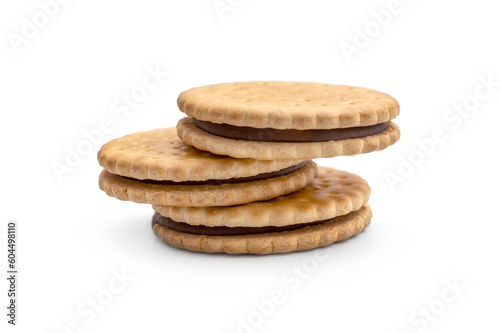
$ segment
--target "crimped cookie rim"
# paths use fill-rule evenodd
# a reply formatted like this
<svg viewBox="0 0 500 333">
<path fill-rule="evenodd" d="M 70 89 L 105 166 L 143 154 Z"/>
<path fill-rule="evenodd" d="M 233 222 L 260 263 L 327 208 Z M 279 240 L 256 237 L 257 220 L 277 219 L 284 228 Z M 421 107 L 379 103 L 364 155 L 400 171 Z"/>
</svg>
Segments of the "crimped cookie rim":
<svg viewBox="0 0 500 333">
<path fill-rule="evenodd" d="M 166 206 L 206 207 L 210 206 L 223 206 L 243 204 L 259 200 L 267 200 L 302 189 L 313 181 L 317 174 L 317 168 L 314 162 L 308 161 L 304 167 L 296 171 L 286 175 L 268 179 L 242 183 L 215 185 L 165 185 L 146 183 L 112 174 L 103 169 L 99 177 L 99 187 L 107 194 L 120 200 Z"/>
<path fill-rule="evenodd" d="M 314 142 L 262 142 L 230 139 L 213 135 L 198 128 L 193 123 L 192 118 L 186 117 L 179 120 L 177 126 L 177 131 L 180 138 L 188 144 L 195 146 L 197 149 L 209 151 L 215 154 L 226 155 L 237 158 L 248 158 L 264 160 L 286 160 L 324 158 L 339 156 L 347 156 L 372 152 L 384 149 L 398 141 L 400 136 L 400 131 L 398 126 L 390 120 L 386 129 L 382 132 L 376 135 L 359 138 L 332 141 Z"/>
<path fill-rule="evenodd" d="M 195 87 L 181 93 L 177 99 L 177 103 L 180 110 L 190 116 L 200 120 L 230 124 L 236 126 L 248 126 L 258 128 L 297 129 L 330 129 L 373 125 L 391 120 L 399 116 L 400 106 L 396 99 L 385 93 L 375 90 L 357 86 L 318 83 L 314 82 L 274 81 L 249 81 L 215 84 Z M 279 86 L 301 85 L 318 88 L 316 99 L 326 96 L 340 94 L 339 90 L 345 92 L 355 90 L 359 99 L 370 95 L 377 96 L 370 99 L 361 99 L 361 107 L 358 98 L 346 105 L 340 104 L 330 106 L 327 110 L 319 105 L 308 107 L 298 106 L 300 107 L 278 105 L 252 106 L 239 99 L 233 102 L 227 101 L 221 104 L 216 103 L 221 98 L 216 94 L 210 95 L 210 88 L 219 92 L 223 90 L 228 91 L 246 85 L 261 86 L 265 84 Z M 248 98 L 260 100 L 258 96 L 249 93 Z M 329 87 L 325 90 L 319 91 L 322 87 Z M 297 109 L 301 111 L 293 111 Z"/>
<path fill-rule="evenodd" d="M 171 135 L 173 140 L 182 142 L 176 134 L 176 127 L 170 127 L 138 132 L 126 135 L 108 142 L 103 145 L 99 151 L 97 156 L 99 164 L 110 173 L 141 180 L 146 179 L 165 181 L 203 181 L 211 179 L 224 179 L 255 176 L 259 174 L 278 171 L 302 162 L 304 160 L 277 160 L 261 161 L 253 159 L 237 159 L 229 157 L 218 158 L 217 156 L 210 162 L 210 156 L 201 158 L 200 165 L 196 165 L 196 158 L 168 156 L 171 161 L 170 165 L 163 159 L 155 157 L 156 153 L 141 154 L 133 150 L 129 152 L 122 145 L 129 146 L 125 143 L 130 141 L 141 142 L 132 138 L 141 138 L 146 135 Z M 200 150 L 200 153 L 214 155 L 208 152 Z M 204 172 L 196 172 L 202 167 Z M 136 152 L 135 157 L 129 155 Z M 208 169 L 208 163 L 212 163 Z M 191 168 L 192 172 L 185 168 Z M 162 141 L 160 137 L 158 141 Z"/>
<path fill-rule="evenodd" d="M 367 203 L 371 192 L 369 184 L 359 175 L 332 168 L 319 166 L 317 178 L 302 190 L 264 202 L 253 202 L 248 204 L 229 207 L 206 207 L 202 208 L 186 207 L 174 207 L 153 205 L 154 210 L 164 216 L 172 219 L 177 222 L 182 222 L 193 225 L 232 227 L 264 227 L 271 226 L 278 227 L 324 220 L 347 214 L 360 208 Z M 303 212 L 306 203 L 308 208 Z M 324 180 L 329 181 L 328 186 Z M 309 201 L 303 201 L 309 197 Z M 261 214 L 256 216 L 254 212 Z"/>
<path fill-rule="evenodd" d="M 189 234 L 175 231 L 158 224 L 153 225 L 153 231 L 160 240 L 174 247 L 196 252 L 213 253 L 244 254 L 263 254 L 284 253 L 298 251 L 309 250 L 329 245 L 333 243 L 347 239 L 363 231 L 371 223 L 372 213 L 370 205 L 366 204 L 361 208 L 349 214 L 337 217 L 335 221 L 330 221 L 319 225 L 306 227 L 297 230 L 259 234 L 236 236 L 210 236 Z"/>
</svg>

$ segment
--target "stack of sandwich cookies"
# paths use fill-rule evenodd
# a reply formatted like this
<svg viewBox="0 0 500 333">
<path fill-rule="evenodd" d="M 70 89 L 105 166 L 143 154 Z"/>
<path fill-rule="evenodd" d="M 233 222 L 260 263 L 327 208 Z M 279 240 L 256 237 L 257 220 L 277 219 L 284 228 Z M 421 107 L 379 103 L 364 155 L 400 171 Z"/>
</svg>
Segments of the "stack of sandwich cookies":
<svg viewBox="0 0 500 333">
<path fill-rule="evenodd" d="M 98 161 L 104 169 L 99 178 L 99 187 L 109 195 L 121 200 L 125 200 L 156 205 L 188 207 L 201 207 L 239 205 L 256 201 L 267 200 L 299 190 L 311 183 L 317 174 L 316 164 L 311 161 L 294 160 L 280 161 L 261 161 L 249 159 L 237 159 L 226 156 L 221 156 L 202 151 L 187 145 L 177 137 L 175 128 L 136 133 L 105 143 L 98 154 Z"/>
<path fill-rule="evenodd" d="M 245 253 L 260 254 L 279 253 L 312 249 L 348 238 L 360 232 L 370 223 L 371 211 L 367 203 L 370 193 L 368 183 L 356 175 L 329 168 L 319 167 L 319 175 L 310 185 L 300 191 L 270 200 L 229 207 L 214 207 L 198 208 L 154 206 L 156 213 L 153 218 L 153 229 L 156 235 L 166 242 L 176 247 L 203 252 L 223 252 L 233 254 L 241 254 Z"/>
<path fill-rule="evenodd" d="M 289 159 L 308 159 L 360 154 L 383 149 L 395 143 L 399 138 L 399 128 L 391 120 L 399 114 L 399 105 L 395 99 L 388 95 L 377 91 L 358 87 L 314 83 L 294 82 L 239 82 L 204 86 L 191 89 L 179 94 L 178 103 L 180 110 L 190 116 L 180 120 L 177 126 L 179 137 L 187 143 L 199 149 L 209 151 L 215 154 L 227 155 L 237 158 L 250 158 L 262 160 Z"/>
<path fill-rule="evenodd" d="M 99 164 L 104 168 L 99 178 L 99 187 L 109 195 L 122 200 L 151 204 L 155 211 L 152 221 L 153 231 L 163 241 L 176 247 L 198 252 L 241 254 L 246 253 L 259 254 L 280 253 L 312 249 L 346 239 L 361 232 L 370 222 L 372 214 L 368 202 L 370 188 L 365 180 L 354 174 L 325 167 L 318 167 L 309 159 L 359 154 L 384 149 L 399 140 L 399 128 L 392 121 L 399 113 L 399 103 L 389 95 L 364 88 L 313 83 L 283 82 L 241 82 L 198 87 L 181 93 L 178 99 L 178 107 L 190 117 L 179 120 L 177 127 L 132 134 L 109 142 L 102 147 L 98 155 Z"/>
</svg>

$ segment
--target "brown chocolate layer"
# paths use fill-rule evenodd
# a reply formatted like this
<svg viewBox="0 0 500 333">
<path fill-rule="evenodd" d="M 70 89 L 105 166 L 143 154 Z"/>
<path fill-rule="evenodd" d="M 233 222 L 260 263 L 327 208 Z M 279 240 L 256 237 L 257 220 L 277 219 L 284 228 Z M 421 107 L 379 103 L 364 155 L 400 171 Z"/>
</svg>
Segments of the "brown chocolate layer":
<svg viewBox="0 0 500 333">
<path fill-rule="evenodd" d="M 243 177 L 224 179 L 211 179 L 204 181 L 185 181 L 181 182 L 152 180 L 148 179 L 141 180 L 125 177 L 132 180 L 139 181 L 152 184 L 171 185 L 213 185 L 230 184 L 262 180 L 287 175 L 300 169 L 306 165 L 307 161 L 304 161 L 300 163 L 277 171 L 259 174 L 253 176 Z"/>
<path fill-rule="evenodd" d="M 370 126 L 332 129 L 321 129 L 305 130 L 285 129 L 285 130 L 270 128 L 258 128 L 239 126 L 235 126 L 227 124 L 218 124 L 193 118 L 194 124 L 199 128 L 213 135 L 240 140 L 271 142 L 316 142 L 359 138 L 378 134 L 384 131 L 387 127 L 388 123 L 382 123 Z"/>
<path fill-rule="evenodd" d="M 167 217 L 165 217 L 156 212 L 153 216 L 152 221 L 152 227 L 157 223 L 163 226 L 176 231 L 186 233 L 211 236 L 230 236 L 245 235 L 267 233 L 289 231 L 320 224 L 330 221 L 332 219 L 292 225 L 280 227 L 271 226 L 263 227 L 209 227 L 200 225 L 196 226 L 181 222 L 177 222 Z"/>
</svg>

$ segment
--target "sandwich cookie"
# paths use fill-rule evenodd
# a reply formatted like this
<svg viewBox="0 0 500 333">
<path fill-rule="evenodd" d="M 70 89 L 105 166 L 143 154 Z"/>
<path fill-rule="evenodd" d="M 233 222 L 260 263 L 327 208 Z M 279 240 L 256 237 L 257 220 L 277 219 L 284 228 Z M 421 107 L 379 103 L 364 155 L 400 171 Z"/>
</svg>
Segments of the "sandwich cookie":
<svg viewBox="0 0 500 333">
<path fill-rule="evenodd" d="M 245 253 L 260 254 L 278 253 L 307 250 L 331 244 L 350 237 L 360 232 L 370 223 L 371 211 L 367 203 L 370 193 L 370 188 L 366 181 L 354 174 L 325 167 L 319 167 L 319 175 L 310 185 L 300 191 L 266 201 L 230 207 L 208 207 L 204 208 L 153 206 L 155 213 L 152 220 L 154 233 L 163 241 L 175 247 L 201 252 L 223 252 L 233 254 L 241 254 Z"/>
<path fill-rule="evenodd" d="M 156 205 L 195 207 L 238 205 L 260 200 L 267 200 L 302 189 L 313 181 L 317 174 L 316 164 L 311 161 L 296 160 L 262 161 L 247 159 L 236 159 L 226 156 L 221 156 L 198 150 L 184 143 L 177 137 L 175 127 L 131 134 L 111 141 L 102 146 L 98 154 L 98 161 L 104 169 L 99 178 L 99 187 L 109 195 L 119 199 Z"/>
<path fill-rule="evenodd" d="M 377 91 L 359 87 L 303 82 L 293 82 L 259 81 L 219 84 L 199 87 L 188 90 L 180 94 L 177 101 L 180 110 L 190 116 L 179 120 L 177 127 L 179 137 L 187 143 L 199 149 L 237 158 L 250 158 L 263 160 L 284 159 L 308 159 L 360 154 L 384 149 L 399 140 L 400 132 L 398 126 L 391 122 L 399 113 L 399 103 L 389 95 Z"/>
</svg>

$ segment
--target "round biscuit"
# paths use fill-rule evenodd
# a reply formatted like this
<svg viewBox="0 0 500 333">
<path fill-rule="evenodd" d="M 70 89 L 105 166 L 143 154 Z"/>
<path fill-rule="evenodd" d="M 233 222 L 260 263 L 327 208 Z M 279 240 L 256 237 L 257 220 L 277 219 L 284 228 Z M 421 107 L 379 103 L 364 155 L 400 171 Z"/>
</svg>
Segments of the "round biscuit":
<svg viewBox="0 0 500 333">
<path fill-rule="evenodd" d="M 136 179 L 167 180 L 178 182 L 185 181 L 202 181 L 216 179 L 225 179 L 254 176 L 284 169 L 302 162 L 301 160 L 284 160 L 262 161 L 251 159 L 236 159 L 228 156 L 216 155 L 206 151 L 202 151 L 186 144 L 178 138 L 175 127 L 153 130 L 131 134 L 111 141 L 103 145 L 98 154 L 99 164 L 109 172 L 115 174 Z"/>
<path fill-rule="evenodd" d="M 398 102 L 392 97 L 387 94 L 373 90 L 359 87 L 308 82 L 256 81 L 246 82 L 227 83 L 203 86 L 190 89 L 181 93 L 178 98 L 177 103 L 180 110 L 190 116 L 201 120 L 238 126 L 247 126 L 257 128 L 296 129 L 300 130 L 311 129 L 328 129 L 365 126 L 386 122 L 394 118 L 399 114 L 400 108 Z"/>
<path fill-rule="evenodd" d="M 211 236 L 191 234 L 174 231 L 157 223 L 153 227 L 154 233 L 163 241 L 175 247 L 197 252 L 239 254 L 261 254 L 282 253 L 307 250 L 329 245 L 335 242 L 341 241 L 359 233 L 369 225 L 372 215 L 369 205 L 365 205 L 358 210 L 318 225 L 301 228 L 291 231 L 235 236 Z"/>
<path fill-rule="evenodd" d="M 375 135 L 358 138 L 332 141 L 312 142 L 266 142 L 239 140 L 221 137 L 213 135 L 200 129 L 194 125 L 192 118 L 186 117 L 178 121 L 177 128 L 178 136 L 186 143 L 204 151 L 209 151 L 215 154 L 227 155 L 236 158 L 250 158 L 260 160 L 286 160 L 324 158 L 339 156 L 346 156 L 367 153 L 384 149 L 398 141 L 400 137 L 400 131 L 398 126 L 392 122 L 389 122 L 387 128 L 382 132 Z"/>
<path fill-rule="evenodd" d="M 245 204 L 256 201 L 267 200 L 299 190 L 310 184 L 317 175 L 317 167 L 314 162 L 308 161 L 305 166 L 296 171 L 286 175 L 255 181 L 229 184 L 209 185 L 175 185 L 153 184 L 122 177 L 103 170 L 99 178 L 99 186 L 105 193 L 118 199 L 155 205 L 191 207 L 225 206 Z"/>
<path fill-rule="evenodd" d="M 331 219 L 359 209 L 368 202 L 371 190 L 367 182 L 359 176 L 348 172 L 320 166 L 318 170 L 318 176 L 314 181 L 302 190 L 266 201 L 253 202 L 248 204 L 228 207 L 207 207 L 203 208 L 185 207 L 153 206 L 154 210 L 163 216 L 168 217 L 177 222 L 182 222 L 192 225 L 202 225 L 212 227 L 262 227 L 273 226 L 278 227 Z"/>
</svg>

